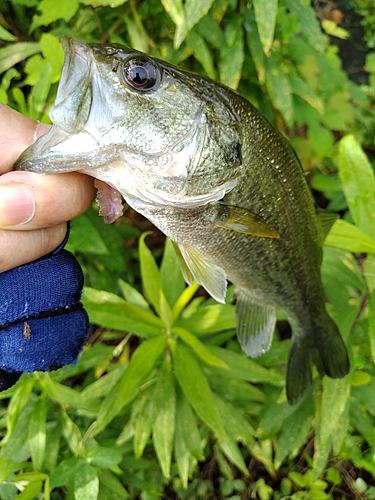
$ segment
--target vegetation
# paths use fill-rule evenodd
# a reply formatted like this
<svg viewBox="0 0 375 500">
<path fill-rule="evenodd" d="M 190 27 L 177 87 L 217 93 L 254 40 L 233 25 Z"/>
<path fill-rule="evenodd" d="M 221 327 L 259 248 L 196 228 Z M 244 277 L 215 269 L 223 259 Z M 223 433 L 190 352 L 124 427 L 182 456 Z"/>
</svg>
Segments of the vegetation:
<svg viewBox="0 0 375 500">
<path fill-rule="evenodd" d="M 94 326 L 92 338 L 76 364 L 54 372 L 23 375 L 15 386 L 0 394 L 0 498 L 7 500 L 50 499 L 101 500 L 126 498 L 148 500 L 163 498 L 192 499 L 328 499 L 375 498 L 375 369 L 375 184 L 374 175 L 375 105 L 375 62 L 373 20 L 375 15 L 372 1 L 353 2 L 352 13 L 366 28 L 366 60 L 363 74 L 366 84 L 355 84 L 343 70 L 335 40 L 350 39 L 350 32 L 337 25 L 331 11 L 335 3 L 292 0 L 3 0 L 0 5 L 0 100 L 31 117 L 47 122 L 64 59 L 58 40 L 64 34 L 86 41 L 123 43 L 221 81 L 245 95 L 291 140 L 307 172 L 318 204 L 342 215 L 326 240 L 322 273 L 331 315 L 337 323 L 350 351 L 351 374 L 340 380 L 318 379 L 302 401 L 293 407 L 287 403 L 284 389 L 285 367 L 290 340 L 288 326 L 281 314 L 271 351 L 253 361 L 241 353 L 235 337 L 234 307 L 229 303 L 220 306 L 192 285 L 186 288 L 170 243 L 146 221 L 131 211 L 113 226 L 106 226 L 97 216 L 97 208 L 73 221 L 69 246 L 84 267 L 87 285 L 83 300 Z"/>
</svg>

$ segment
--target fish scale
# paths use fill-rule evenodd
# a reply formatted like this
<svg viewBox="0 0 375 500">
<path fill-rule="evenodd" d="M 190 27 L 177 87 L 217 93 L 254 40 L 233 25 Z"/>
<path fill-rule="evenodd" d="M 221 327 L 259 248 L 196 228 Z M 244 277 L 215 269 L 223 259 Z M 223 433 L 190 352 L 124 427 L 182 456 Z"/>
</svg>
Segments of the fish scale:
<svg viewBox="0 0 375 500">
<path fill-rule="evenodd" d="M 320 374 L 335 378 L 345 376 L 349 370 L 348 356 L 337 327 L 327 313 L 320 273 L 324 237 L 335 218 L 315 211 L 314 202 L 296 154 L 283 136 L 242 96 L 221 84 L 117 44 L 86 44 L 64 37 L 62 43 L 65 53 L 65 61 L 55 105 L 51 112 L 53 128 L 22 154 L 15 168 L 43 173 L 78 171 L 90 175 L 119 191 L 130 206 L 145 216 L 173 241 L 187 283 L 197 280 L 217 301 L 224 302 L 228 280 L 235 284 L 237 332 L 242 349 L 250 356 L 260 355 L 270 347 L 276 319 L 275 308 L 283 310 L 291 324 L 293 335 L 288 359 L 286 389 L 288 399 L 292 404 L 299 400 L 312 382 L 312 364 L 316 365 Z"/>
</svg>

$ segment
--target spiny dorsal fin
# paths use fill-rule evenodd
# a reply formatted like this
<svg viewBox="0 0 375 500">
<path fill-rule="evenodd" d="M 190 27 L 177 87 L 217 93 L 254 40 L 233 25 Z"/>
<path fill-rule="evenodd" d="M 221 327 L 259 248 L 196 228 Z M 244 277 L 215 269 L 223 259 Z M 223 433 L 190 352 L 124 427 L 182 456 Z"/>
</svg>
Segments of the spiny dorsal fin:
<svg viewBox="0 0 375 500">
<path fill-rule="evenodd" d="M 316 211 L 317 216 L 320 222 L 322 242 L 324 242 L 334 224 L 339 217 L 338 215 L 319 208 Z"/>
<path fill-rule="evenodd" d="M 256 303 L 244 290 L 240 290 L 237 294 L 236 312 L 237 328 L 237 336 L 242 349 L 248 356 L 255 357 L 265 353 L 271 346 L 276 319 L 276 313 L 275 308 L 267 305 Z"/>
<path fill-rule="evenodd" d="M 273 229 L 272 229 L 264 219 L 258 215 L 244 208 L 228 205 L 220 201 L 219 210 L 219 214 L 218 218 L 214 223 L 215 226 L 245 234 L 267 238 L 279 238 L 279 234 Z"/>
<path fill-rule="evenodd" d="M 227 286 L 226 274 L 223 269 L 207 260 L 205 257 L 189 245 L 173 243 L 178 257 L 181 263 L 182 270 L 185 280 L 190 284 L 194 280 L 204 287 L 213 298 L 219 302 L 225 303 L 225 299 Z"/>
</svg>

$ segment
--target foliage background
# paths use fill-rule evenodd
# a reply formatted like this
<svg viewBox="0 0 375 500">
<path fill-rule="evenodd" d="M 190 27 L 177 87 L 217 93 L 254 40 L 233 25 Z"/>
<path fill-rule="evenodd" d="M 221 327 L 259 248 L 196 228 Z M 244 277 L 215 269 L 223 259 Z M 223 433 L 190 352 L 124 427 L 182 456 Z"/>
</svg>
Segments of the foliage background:
<svg viewBox="0 0 375 500">
<path fill-rule="evenodd" d="M 235 338 L 233 305 L 218 305 L 193 286 L 186 288 L 170 244 L 149 223 L 131 211 L 112 227 L 105 226 L 94 209 L 74 221 L 70 245 L 85 270 L 87 285 L 83 300 L 94 326 L 92 337 L 76 365 L 53 372 L 24 375 L 14 387 L 0 394 L 0 499 L 152 499 L 165 498 L 296 499 L 375 498 L 375 375 L 373 361 L 375 350 L 375 197 L 374 165 L 375 113 L 375 7 L 372 0 L 329 1 L 286 0 L 3 0 L 0 4 L 0 100 L 32 118 L 48 122 L 64 57 L 58 39 L 65 34 L 87 42 L 120 42 L 218 80 L 246 95 L 292 142 L 307 173 L 318 204 L 342 215 L 326 240 L 322 272 L 331 314 L 337 323 L 350 351 L 352 373 L 343 380 L 319 379 L 300 403 L 290 407 L 285 398 L 284 381 L 290 331 L 281 314 L 271 351 L 254 361 L 242 354 Z"/>
</svg>

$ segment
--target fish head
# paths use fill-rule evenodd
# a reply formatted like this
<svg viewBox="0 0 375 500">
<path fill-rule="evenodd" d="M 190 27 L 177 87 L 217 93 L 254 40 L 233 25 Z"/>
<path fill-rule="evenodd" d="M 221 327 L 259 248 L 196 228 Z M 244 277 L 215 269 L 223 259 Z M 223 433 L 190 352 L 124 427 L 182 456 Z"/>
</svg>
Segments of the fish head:
<svg viewBox="0 0 375 500">
<path fill-rule="evenodd" d="M 221 198 L 234 187 L 243 170 L 241 150 L 242 144 L 240 120 L 228 95 L 229 90 L 207 78 L 184 71 L 174 66 L 118 44 L 86 44 L 63 36 L 62 45 L 66 56 L 55 103 L 50 113 L 53 125 L 49 132 L 23 153 L 16 164 L 16 169 L 45 173 L 57 173 L 77 171 L 91 175 L 117 189 L 134 208 L 138 209 L 143 203 L 159 206 L 174 205 L 186 207 L 201 205 Z"/>
</svg>

